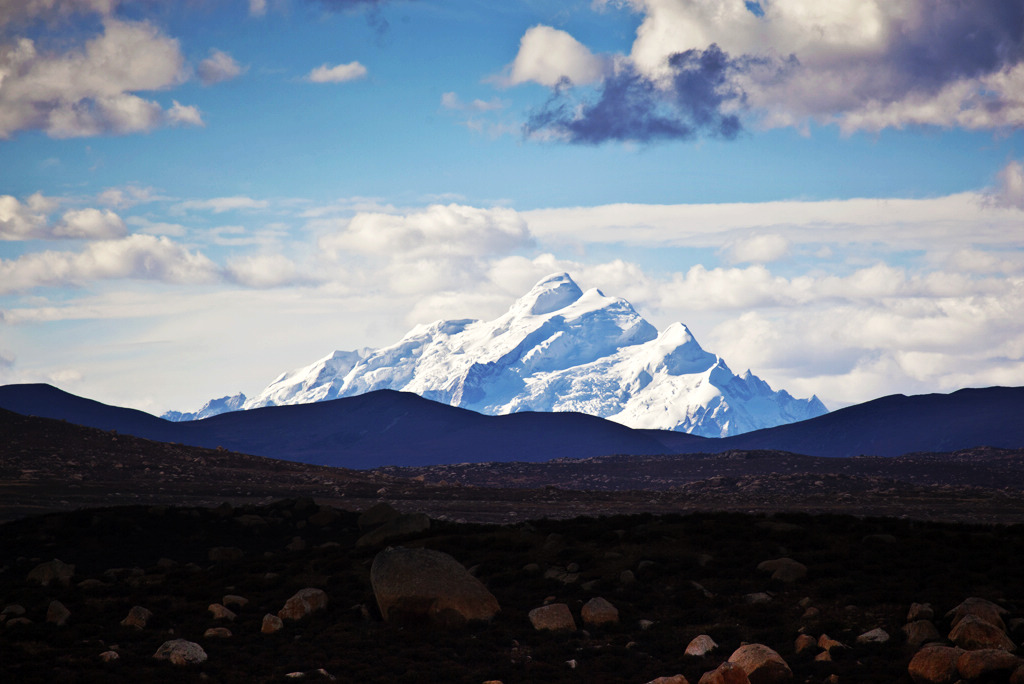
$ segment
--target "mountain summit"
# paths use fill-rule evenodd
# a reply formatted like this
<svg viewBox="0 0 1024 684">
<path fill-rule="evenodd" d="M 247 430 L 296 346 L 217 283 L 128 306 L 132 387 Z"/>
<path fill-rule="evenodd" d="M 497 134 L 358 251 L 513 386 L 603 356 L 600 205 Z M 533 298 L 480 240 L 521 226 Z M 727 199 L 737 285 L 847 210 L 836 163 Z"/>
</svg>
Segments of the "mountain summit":
<svg viewBox="0 0 1024 684">
<path fill-rule="evenodd" d="M 306 367 L 281 375 L 258 395 L 244 402 L 243 409 L 321 401 L 388 389 L 412 392 L 432 400 L 492 415 L 528 411 L 572 411 L 603 417 L 631 427 L 675 430 L 710 437 L 721 437 L 816 417 L 828 411 L 817 398 L 796 399 L 784 391 L 777 391 L 749 372 L 737 377 L 720 357 L 704 350 L 684 325 L 676 322 L 660 333 L 626 301 L 594 289 L 584 291 L 564 272 L 543 278 L 501 316 L 492 321 L 444 320 L 415 327 L 398 342 L 382 349 L 334 353 Z"/>
</svg>

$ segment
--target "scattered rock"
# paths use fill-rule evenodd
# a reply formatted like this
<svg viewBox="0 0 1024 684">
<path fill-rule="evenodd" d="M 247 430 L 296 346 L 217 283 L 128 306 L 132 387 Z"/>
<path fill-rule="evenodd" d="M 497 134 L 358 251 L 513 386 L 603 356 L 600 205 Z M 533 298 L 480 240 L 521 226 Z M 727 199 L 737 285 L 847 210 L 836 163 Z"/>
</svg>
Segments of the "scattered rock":
<svg viewBox="0 0 1024 684">
<path fill-rule="evenodd" d="M 857 644 L 880 644 L 888 642 L 891 636 L 882 628 L 877 628 L 859 635 L 856 639 Z"/>
<path fill-rule="evenodd" d="M 430 526 L 430 519 L 426 514 L 416 513 L 412 514 L 402 514 L 362 536 L 356 543 L 357 547 L 372 546 L 379 546 L 390 540 L 409 535 L 416 534 L 429 530 Z"/>
<path fill-rule="evenodd" d="M 934 609 L 930 603 L 912 603 L 908 612 L 907 619 L 906 617 L 908 623 L 922 620 L 932 620 L 934 617 Z"/>
<path fill-rule="evenodd" d="M 747 675 L 745 670 L 739 665 L 731 662 L 724 662 L 720 666 L 714 670 L 705 673 L 699 681 L 699 684 L 750 684 L 750 680 Z"/>
<path fill-rule="evenodd" d="M 52 600 L 49 605 L 47 612 L 46 621 L 59 626 L 63 626 L 67 621 L 71 614 L 66 606 L 58 600 Z"/>
<path fill-rule="evenodd" d="M 22 616 L 26 613 L 26 609 L 21 604 L 9 604 L 0 612 L 0 616 L 9 617 L 18 617 Z"/>
<path fill-rule="evenodd" d="M 630 585 L 636 582 L 636 578 L 634 573 L 630 570 L 625 570 L 620 573 L 619 582 L 624 585 Z"/>
<path fill-rule="evenodd" d="M 845 644 L 833 639 L 826 634 L 821 634 L 817 642 L 818 647 L 827 651 L 833 648 L 845 648 Z"/>
<path fill-rule="evenodd" d="M 1001 617 L 1008 614 L 1007 610 L 990 601 L 977 597 L 969 597 L 947 613 L 946 617 L 951 619 L 951 626 L 956 627 L 962 619 L 968 616 L 973 616 L 996 627 L 1005 632 L 1006 627 Z"/>
<path fill-rule="evenodd" d="M 236 595 L 230 594 L 223 596 L 221 603 L 225 606 L 230 606 L 243 607 L 249 603 L 248 599 L 244 597 Z"/>
<path fill-rule="evenodd" d="M 771 579 L 787 583 L 795 582 L 805 577 L 807 573 L 807 567 L 801 563 L 789 558 L 779 558 L 779 559 L 763 561 L 757 565 L 757 571 L 771 573 Z"/>
<path fill-rule="evenodd" d="M 328 600 L 327 594 L 323 590 L 316 588 L 306 588 L 297 592 L 287 600 L 284 606 L 276 615 L 283 620 L 299 620 L 316 611 L 326 607 Z"/>
<path fill-rule="evenodd" d="M 731 655 L 728 661 L 741 667 L 746 674 L 751 684 L 772 684 L 791 681 L 793 677 L 793 673 L 787 663 L 776 651 L 765 645 L 755 643 L 742 646 Z"/>
<path fill-rule="evenodd" d="M 996 648 L 1008 651 L 1015 651 L 1016 646 L 1007 636 L 1001 628 L 980 618 L 973 614 L 966 614 L 960 618 L 948 636 L 948 639 L 960 647 L 969 650 Z"/>
<path fill-rule="evenodd" d="M 144 607 L 136 605 L 130 609 L 127 616 L 121 621 L 121 625 L 127 627 L 133 627 L 137 629 L 143 629 L 147 626 L 148 621 L 154 614 Z"/>
<path fill-rule="evenodd" d="M 120 658 L 119 654 L 115 651 L 111 650 L 107 650 L 99 655 L 99 659 L 104 662 L 108 663 L 116 661 Z"/>
<path fill-rule="evenodd" d="M 998 672 L 1003 672 L 1008 675 L 1021 665 L 1021 659 L 1001 649 L 983 649 L 964 652 L 957 660 L 957 669 L 961 677 L 970 680 L 980 679 Z"/>
<path fill-rule="evenodd" d="M 772 601 L 772 595 L 765 592 L 757 592 L 744 595 L 745 602 L 749 604 L 764 604 Z"/>
<path fill-rule="evenodd" d="M 261 632 L 265 634 L 275 633 L 276 632 L 283 628 L 283 621 L 278 616 L 267 613 L 262 620 Z"/>
<path fill-rule="evenodd" d="M 428 549 L 395 547 L 378 553 L 371 567 L 371 584 L 382 616 L 385 620 L 413 618 L 426 618 L 438 624 L 452 626 L 463 624 L 469 621 L 488 621 L 501 610 L 496 599 L 481 581 L 469 574 L 465 567 L 448 554 Z"/>
<path fill-rule="evenodd" d="M 232 611 L 221 604 L 217 603 L 213 603 L 208 606 L 208 610 L 212 615 L 214 619 L 224 619 L 232 621 L 236 619 L 237 615 Z"/>
<path fill-rule="evenodd" d="M 959 658 L 963 653 L 962 649 L 935 645 L 929 645 L 917 652 L 908 665 L 908 673 L 915 684 L 952 684 L 959 679 L 957 664 Z"/>
<path fill-rule="evenodd" d="M 67 564 L 57 559 L 40 564 L 28 573 L 27 580 L 31 582 L 36 582 L 44 586 L 48 586 L 52 583 L 58 583 L 64 586 L 68 586 L 72 577 L 74 576 L 75 566 Z"/>
<path fill-rule="evenodd" d="M 719 646 L 708 634 L 701 634 L 690 641 L 684 652 L 684 656 L 699 657 L 703 657 L 709 654 Z"/>
<path fill-rule="evenodd" d="M 902 628 L 906 636 L 907 642 L 909 645 L 915 648 L 919 647 L 926 643 L 942 641 L 942 637 L 933 623 L 929 620 L 922 619 L 909 623 Z"/>
<path fill-rule="evenodd" d="M 564 631 L 576 631 L 576 625 L 573 617 L 567 605 L 563 603 L 553 603 L 533 609 L 529 613 L 529 619 L 535 630 Z"/>
<path fill-rule="evenodd" d="M 208 657 L 206 653 L 199 644 L 182 639 L 175 639 L 164 642 L 158 649 L 153 657 L 159 660 L 169 660 L 172 664 L 181 666 L 201 663 L 206 661 Z"/>
<path fill-rule="evenodd" d="M 806 634 L 802 634 L 795 639 L 794 649 L 795 653 L 799 655 L 805 652 L 817 650 L 817 640 L 813 637 Z"/>
<path fill-rule="evenodd" d="M 591 599 L 582 607 L 581 616 L 584 624 L 591 627 L 596 627 L 608 624 L 614 624 L 619 622 L 619 612 L 612 604 L 602 597 L 596 597 Z"/>
<path fill-rule="evenodd" d="M 386 502 L 380 502 L 369 508 L 360 515 L 357 521 L 357 525 L 361 531 L 366 531 L 380 526 L 398 517 L 402 514 Z"/>
<path fill-rule="evenodd" d="M 208 550 L 208 561 L 215 563 L 229 562 L 241 559 L 245 556 L 242 549 L 235 547 L 213 547 Z"/>
<path fill-rule="evenodd" d="M 204 638 L 228 638 L 232 636 L 232 632 L 228 628 L 222 627 L 215 627 L 207 629 L 204 633 Z"/>
</svg>

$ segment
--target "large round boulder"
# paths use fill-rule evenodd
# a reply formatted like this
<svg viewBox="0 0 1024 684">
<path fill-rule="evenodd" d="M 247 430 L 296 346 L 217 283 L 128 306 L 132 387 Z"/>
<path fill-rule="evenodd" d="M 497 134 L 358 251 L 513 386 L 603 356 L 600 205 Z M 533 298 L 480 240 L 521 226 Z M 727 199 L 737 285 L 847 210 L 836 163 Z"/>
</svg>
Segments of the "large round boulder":
<svg viewBox="0 0 1024 684">
<path fill-rule="evenodd" d="M 971 597 L 966 599 L 946 614 L 951 621 L 951 626 L 955 627 L 964 617 L 970 615 L 989 623 L 1005 631 L 1006 627 L 1002 618 L 1008 614 L 1007 610 L 992 602 L 978 597 Z"/>
<path fill-rule="evenodd" d="M 958 646 L 967 650 L 988 649 L 994 648 L 1013 652 L 1016 647 L 1001 628 L 972 614 L 968 614 L 960 618 L 947 637 Z"/>
<path fill-rule="evenodd" d="M 500 609 L 497 600 L 481 582 L 470 574 L 457 560 L 445 553 L 429 549 L 396 547 L 387 549 L 377 554 L 371 567 L 371 583 L 381 614 L 386 621 L 424 618 L 443 626 L 458 626 L 471 621 L 489 621 Z"/>
<path fill-rule="evenodd" d="M 908 673 L 915 684 L 952 684 L 960 679 L 957 667 L 959 657 L 963 654 L 963 649 L 933 645 L 923 648 L 917 652 L 908 665 Z"/>
<path fill-rule="evenodd" d="M 197 643 L 181 639 L 175 639 L 164 642 L 158 649 L 153 657 L 159 660 L 167 660 L 176 665 L 187 665 L 198 664 L 206 661 L 208 657 L 203 648 Z"/>
<path fill-rule="evenodd" d="M 738 665 L 744 670 L 751 684 L 774 684 L 791 681 L 793 677 L 791 669 L 782 657 L 775 651 L 766 645 L 755 643 L 741 646 L 729 657 L 728 662 Z"/>
</svg>

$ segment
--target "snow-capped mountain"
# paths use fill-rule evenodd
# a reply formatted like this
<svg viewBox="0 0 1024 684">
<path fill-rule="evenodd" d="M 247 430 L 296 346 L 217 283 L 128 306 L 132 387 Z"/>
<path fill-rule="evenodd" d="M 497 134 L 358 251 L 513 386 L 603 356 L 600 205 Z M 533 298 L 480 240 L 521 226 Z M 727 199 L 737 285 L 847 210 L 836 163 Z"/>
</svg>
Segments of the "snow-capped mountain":
<svg viewBox="0 0 1024 684">
<path fill-rule="evenodd" d="M 247 398 L 243 393 L 222 397 L 208 401 L 198 412 L 186 412 L 170 411 L 162 415 L 164 419 L 176 422 L 192 421 L 201 419 L 227 412 L 241 410 Z"/>
<path fill-rule="evenodd" d="M 818 398 L 796 399 L 784 391 L 775 391 L 749 371 L 737 377 L 719 357 L 702 349 L 685 326 L 677 322 L 660 333 L 621 298 L 609 297 L 596 288 L 585 292 L 564 272 L 543 279 L 494 321 L 450 320 L 415 327 L 396 344 L 376 350 L 337 352 L 306 367 L 281 375 L 260 394 L 246 401 L 243 408 L 316 402 L 386 389 L 412 392 L 432 400 L 489 414 L 504 414 L 523 411 L 573 411 L 607 418 L 631 427 L 675 430 L 711 437 L 727 436 L 811 418 L 828 412 Z"/>
</svg>

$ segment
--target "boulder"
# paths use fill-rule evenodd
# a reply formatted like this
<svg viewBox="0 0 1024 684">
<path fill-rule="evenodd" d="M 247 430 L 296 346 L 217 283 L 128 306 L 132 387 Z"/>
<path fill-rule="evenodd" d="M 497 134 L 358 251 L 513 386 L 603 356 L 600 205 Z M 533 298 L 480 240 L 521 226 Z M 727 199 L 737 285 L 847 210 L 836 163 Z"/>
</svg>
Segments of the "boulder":
<svg viewBox="0 0 1024 684">
<path fill-rule="evenodd" d="M 736 664 L 729 662 L 725 662 L 714 670 L 705 673 L 699 681 L 699 684 L 750 684 L 750 680 L 742 667 Z"/>
<path fill-rule="evenodd" d="M 1001 617 L 1009 614 L 1007 610 L 988 600 L 976 597 L 969 597 L 947 613 L 945 617 L 950 618 L 952 627 L 956 627 L 963 618 L 969 615 L 976 617 L 997 627 L 1005 633 L 1006 627 Z"/>
<path fill-rule="evenodd" d="M 529 618 L 534 629 L 540 631 L 544 630 L 551 631 L 576 631 L 576 625 L 573 617 L 567 605 L 563 603 L 553 603 L 533 609 L 529 613 Z"/>
<path fill-rule="evenodd" d="M 948 639 L 963 649 L 972 650 L 996 648 L 1012 652 L 1016 647 L 1001 628 L 978 617 L 973 614 L 966 614 L 961 617 L 948 635 Z"/>
<path fill-rule="evenodd" d="M 1007 676 L 1019 667 L 1022 663 L 1021 659 L 1002 649 L 983 649 L 964 652 L 957 660 L 957 669 L 961 677 L 970 680 L 980 679 L 1000 672 Z"/>
<path fill-rule="evenodd" d="M 52 600 L 49 605 L 47 612 L 46 621 L 59 626 L 63 626 L 67 621 L 71 614 L 67 607 L 58 600 Z"/>
<path fill-rule="evenodd" d="M 794 582 L 805 577 L 807 573 L 807 567 L 801 563 L 789 558 L 779 558 L 779 559 L 763 561 L 757 567 L 757 571 L 771 573 L 771 579 L 788 583 Z"/>
<path fill-rule="evenodd" d="M 1015 670 L 1009 677 L 1008 684 L 1024 684 L 1024 664 Z"/>
<path fill-rule="evenodd" d="M 306 588 L 297 592 L 287 600 L 284 606 L 277 614 L 280 619 L 299 620 L 316 611 L 325 608 L 328 602 L 328 597 L 323 590 L 316 588 Z"/>
<path fill-rule="evenodd" d="M 684 652 L 684 656 L 697 657 L 703 657 L 709 654 L 719 646 L 708 634 L 701 634 L 690 641 Z"/>
<path fill-rule="evenodd" d="M 391 540 L 409 535 L 416 534 L 426 531 L 430 528 L 430 520 L 427 515 L 420 513 L 413 514 L 403 514 L 363 535 L 356 543 L 357 547 L 374 546 L 379 546 Z"/>
<path fill-rule="evenodd" d="M 283 621 L 276 615 L 268 613 L 264 617 L 262 621 L 261 630 L 262 633 L 267 634 L 275 633 L 283 628 Z"/>
<path fill-rule="evenodd" d="M 48 586 L 53 583 L 57 583 L 64 586 L 68 586 L 72 577 L 74 576 L 75 566 L 67 564 L 57 559 L 39 564 L 27 574 L 27 580 L 31 582 L 36 582 L 44 586 Z"/>
<path fill-rule="evenodd" d="M 602 597 L 596 597 L 591 599 L 582 607 L 581 616 L 584 624 L 591 627 L 596 627 L 608 624 L 614 624 L 619 622 L 619 612 L 612 604 Z"/>
<path fill-rule="evenodd" d="M 249 603 L 247 598 L 237 595 L 228 594 L 223 596 L 221 603 L 225 606 L 230 606 L 243 607 Z"/>
<path fill-rule="evenodd" d="M 933 623 L 929 620 L 919 620 L 909 623 L 902 628 L 906 636 L 907 642 L 910 646 L 917 648 L 928 642 L 937 642 L 942 641 L 942 637 Z"/>
<path fill-rule="evenodd" d="M 689 684 L 688 680 L 681 673 L 676 675 L 659 677 L 646 683 L 648 684 Z"/>
<path fill-rule="evenodd" d="M 793 675 L 791 669 L 782 657 L 775 651 L 766 645 L 755 643 L 741 646 L 730 657 L 728 661 L 741 667 L 746 674 L 751 684 L 773 684 L 792 681 Z"/>
<path fill-rule="evenodd" d="M 116 661 L 120 658 L 119 654 L 115 651 L 111 650 L 107 650 L 100 654 L 99 657 L 100 660 L 106 663 L 110 663 Z"/>
<path fill-rule="evenodd" d="M 817 643 L 818 647 L 827 651 L 833 648 L 845 648 L 844 644 L 830 637 L 826 633 L 819 636 Z"/>
<path fill-rule="evenodd" d="M 136 605 L 130 609 L 127 616 L 121 621 L 121 625 L 127 627 L 132 627 L 138 629 L 142 629 L 146 627 L 148 621 L 154 614 L 144 607 Z"/>
<path fill-rule="evenodd" d="M 361 531 L 366 531 L 380 526 L 396 518 L 400 517 L 401 513 L 386 502 L 380 502 L 369 508 L 360 515 L 357 521 L 357 525 Z"/>
<path fill-rule="evenodd" d="M 382 617 L 387 621 L 395 619 L 427 619 L 440 625 L 455 626 L 472 621 L 489 621 L 500 609 L 497 600 L 486 587 L 456 560 L 447 554 L 429 549 L 396 547 L 387 549 L 377 554 L 371 567 L 371 583 Z"/>
<path fill-rule="evenodd" d="M 952 684 L 959 680 L 957 665 L 958 660 L 963 651 L 957 648 L 935 645 L 929 645 L 917 652 L 908 665 L 908 673 L 915 684 Z"/>
<path fill-rule="evenodd" d="M 207 660 L 207 654 L 199 644 L 182 639 L 175 639 L 164 642 L 158 649 L 153 657 L 159 660 L 167 660 L 176 665 L 182 666 L 202 663 Z"/>
</svg>

